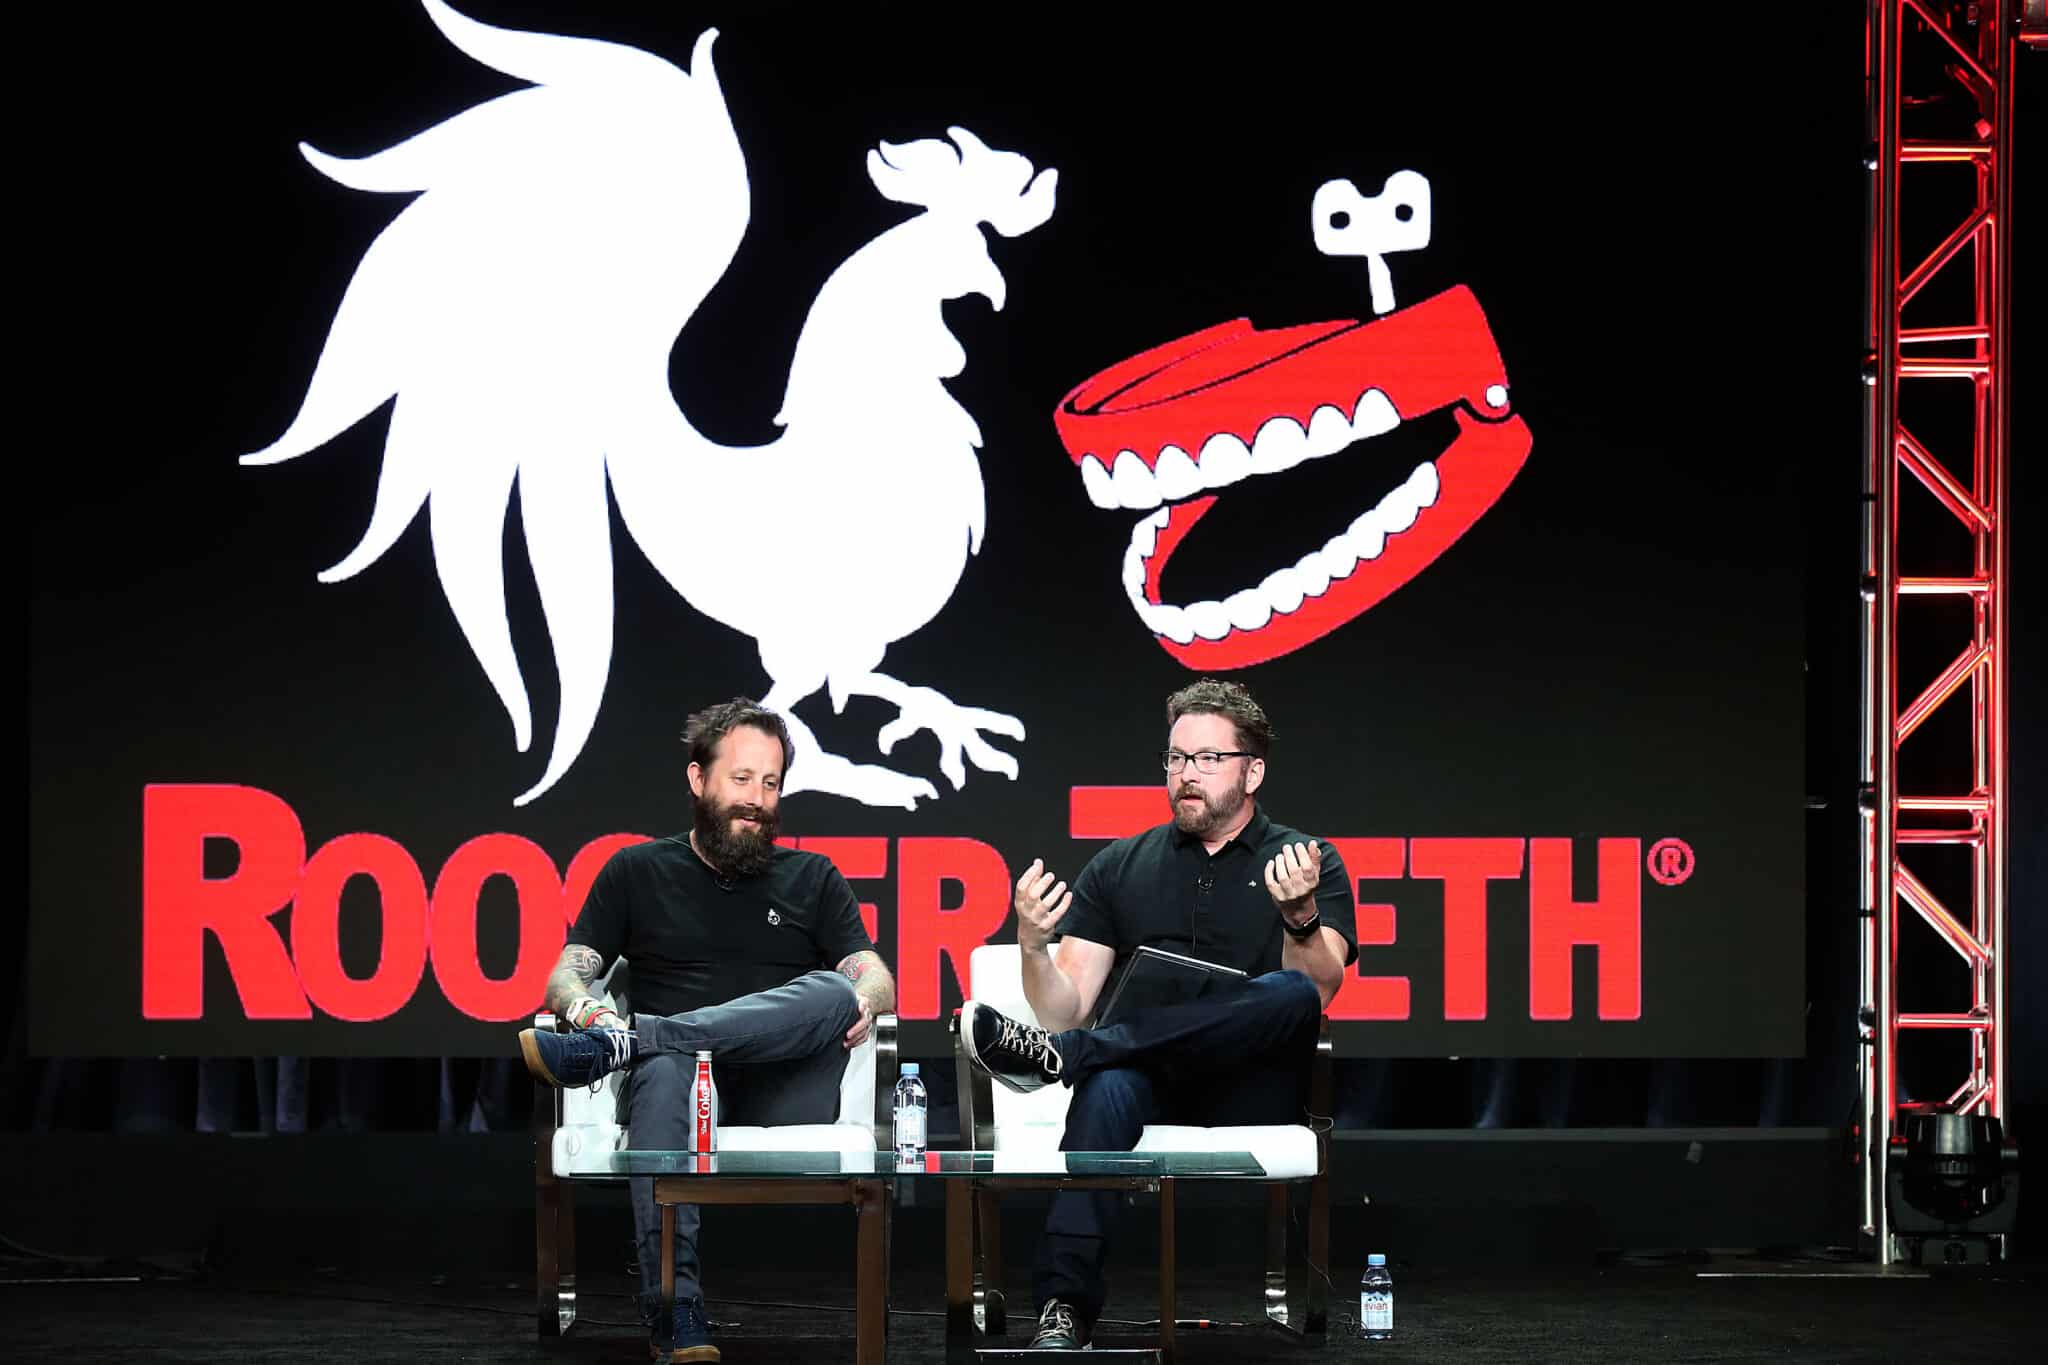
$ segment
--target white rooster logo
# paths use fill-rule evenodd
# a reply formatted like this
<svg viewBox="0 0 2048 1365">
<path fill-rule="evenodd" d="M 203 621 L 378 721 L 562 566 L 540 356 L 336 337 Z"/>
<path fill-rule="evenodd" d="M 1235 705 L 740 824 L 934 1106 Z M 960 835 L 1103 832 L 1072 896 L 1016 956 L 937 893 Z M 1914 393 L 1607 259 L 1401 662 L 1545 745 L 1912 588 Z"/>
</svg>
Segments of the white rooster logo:
<svg viewBox="0 0 2048 1365">
<path fill-rule="evenodd" d="M 514 484 L 560 681 L 560 714 L 546 770 L 515 805 L 545 794 L 575 762 L 598 715 L 612 652 L 613 602 L 607 479 L 631 537 L 666 581 L 698 610 L 755 638 L 771 684 L 764 701 L 787 716 L 804 754 L 786 791 L 817 790 L 904 809 L 938 793 L 926 779 L 824 752 L 792 708 L 823 687 L 839 709 L 852 694 L 883 698 L 901 712 L 876 737 L 881 754 L 922 728 L 939 738 L 942 772 L 957 789 L 972 764 L 1015 779 L 1018 764 L 982 734 L 1024 738 L 1022 723 L 876 672 L 888 645 L 925 625 L 949 599 L 985 531 L 979 428 L 941 382 L 962 372 L 966 355 L 941 318 L 942 302 L 978 293 L 1000 311 L 1006 292 L 979 225 L 1015 238 L 1052 216 L 1057 173 L 985 145 L 966 130 L 869 152 L 866 171 L 884 197 L 923 210 L 854 251 L 818 290 L 795 350 L 772 443 L 724 448 L 696 432 L 668 389 L 668 358 L 679 332 L 730 264 L 750 219 L 748 172 L 711 59 L 715 29 L 696 40 L 689 72 L 627 45 L 496 28 L 422 0 L 438 29 L 471 59 L 532 85 L 478 105 L 379 153 L 353 161 L 299 148 L 319 171 L 354 190 L 418 194 L 368 247 L 341 301 L 300 410 L 284 435 L 243 463 L 278 463 L 320 447 L 395 396 L 374 509 L 361 543 L 319 579 L 341 582 L 376 562 L 426 505 L 435 561 L 451 609 L 527 751 L 533 720 L 505 609 L 502 534 Z M 728 510 L 745 489 L 777 489 L 773 539 Z"/>
</svg>

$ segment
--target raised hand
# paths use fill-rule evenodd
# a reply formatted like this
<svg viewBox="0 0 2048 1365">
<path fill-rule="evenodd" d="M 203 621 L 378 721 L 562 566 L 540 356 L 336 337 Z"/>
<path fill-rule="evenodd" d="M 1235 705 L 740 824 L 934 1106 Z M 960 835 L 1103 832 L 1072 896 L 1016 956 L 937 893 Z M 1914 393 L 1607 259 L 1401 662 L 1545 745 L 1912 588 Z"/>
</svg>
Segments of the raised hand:
<svg viewBox="0 0 2048 1365">
<path fill-rule="evenodd" d="M 1305 920 L 1313 905 L 1313 897 L 1320 878 L 1321 849 L 1318 841 L 1288 845 L 1265 865 L 1265 880 L 1269 895 L 1282 915 L 1297 924 Z"/>
<path fill-rule="evenodd" d="M 1017 881 L 1013 905 L 1018 919 L 1018 942 L 1021 950 L 1028 953 L 1044 948 L 1055 931 L 1055 927 L 1071 906 L 1073 897 L 1065 882 L 1057 880 L 1054 874 L 1045 870 L 1042 859 L 1035 859 Z"/>
</svg>

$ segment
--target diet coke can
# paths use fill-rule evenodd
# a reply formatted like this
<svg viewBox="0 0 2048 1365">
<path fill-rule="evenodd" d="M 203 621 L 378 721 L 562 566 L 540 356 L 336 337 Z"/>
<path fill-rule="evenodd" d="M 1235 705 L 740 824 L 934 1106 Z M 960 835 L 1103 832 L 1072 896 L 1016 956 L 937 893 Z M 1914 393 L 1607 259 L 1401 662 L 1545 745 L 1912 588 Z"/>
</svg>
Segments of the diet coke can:
<svg viewBox="0 0 2048 1365">
<path fill-rule="evenodd" d="M 700 1154 L 715 1153 L 717 1149 L 718 1097 L 712 1070 L 712 1052 L 700 1051 L 695 1054 L 695 1071 L 690 1093 L 691 1134 L 689 1151 Z"/>
</svg>

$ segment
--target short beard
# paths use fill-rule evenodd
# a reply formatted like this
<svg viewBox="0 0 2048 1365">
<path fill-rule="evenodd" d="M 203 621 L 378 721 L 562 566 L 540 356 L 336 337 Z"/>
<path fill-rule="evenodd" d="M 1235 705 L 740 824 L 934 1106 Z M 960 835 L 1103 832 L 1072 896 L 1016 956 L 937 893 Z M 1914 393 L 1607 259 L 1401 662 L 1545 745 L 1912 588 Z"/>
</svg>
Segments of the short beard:
<svg viewBox="0 0 2048 1365">
<path fill-rule="evenodd" d="M 753 877 L 767 870 L 774 855 L 780 814 L 752 804 L 719 805 L 713 797 L 705 796 L 693 798 L 693 831 L 698 853 L 721 874 L 731 877 Z M 735 830 L 731 821 L 742 816 L 754 818 L 759 826 L 753 830 Z"/>
<path fill-rule="evenodd" d="M 1237 818 L 1249 796 L 1241 776 L 1234 788 L 1219 798 L 1213 798 L 1199 789 L 1187 789 L 1175 794 L 1173 816 L 1176 827 L 1184 834 L 1206 839 L 1227 826 Z M 1203 803 L 1199 812 L 1189 812 L 1180 803 L 1182 796 L 1193 795 Z"/>
</svg>

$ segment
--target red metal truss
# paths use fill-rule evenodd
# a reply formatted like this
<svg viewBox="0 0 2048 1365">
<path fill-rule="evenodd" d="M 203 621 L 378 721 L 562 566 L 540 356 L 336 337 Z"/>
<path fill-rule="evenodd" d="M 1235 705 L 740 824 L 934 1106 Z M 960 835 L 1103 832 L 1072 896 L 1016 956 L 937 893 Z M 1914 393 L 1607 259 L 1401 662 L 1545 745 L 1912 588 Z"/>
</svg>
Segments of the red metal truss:
<svg viewBox="0 0 2048 1365">
<path fill-rule="evenodd" d="M 2021 0 L 1869 0 L 1866 51 L 1869 151 L 1863 670 L 1862 1229 L 1882 1264 L 1898 1256 L 1885 1197 L 1901 1116 L 1932 1107 L 2004 1117 L 2007 1014 L 2007 495 L 2009 454 L 2012 98 Z M 1901 1096 L 1901 1047 L 1960 1065 L 1938 1084 Z M 1939 879 L 1928 871 L 1937 850 L 1967 862 L 1968 874 Z M 1902 960 L 1912 993 L 1940 997 L 1932 1006 L 1901 1000 Z M 1941 233 L 1930 250 L 1904 242 Z M 1940 1034 L 1968 1047 L 1939 1051 Z"/>
</svg>

